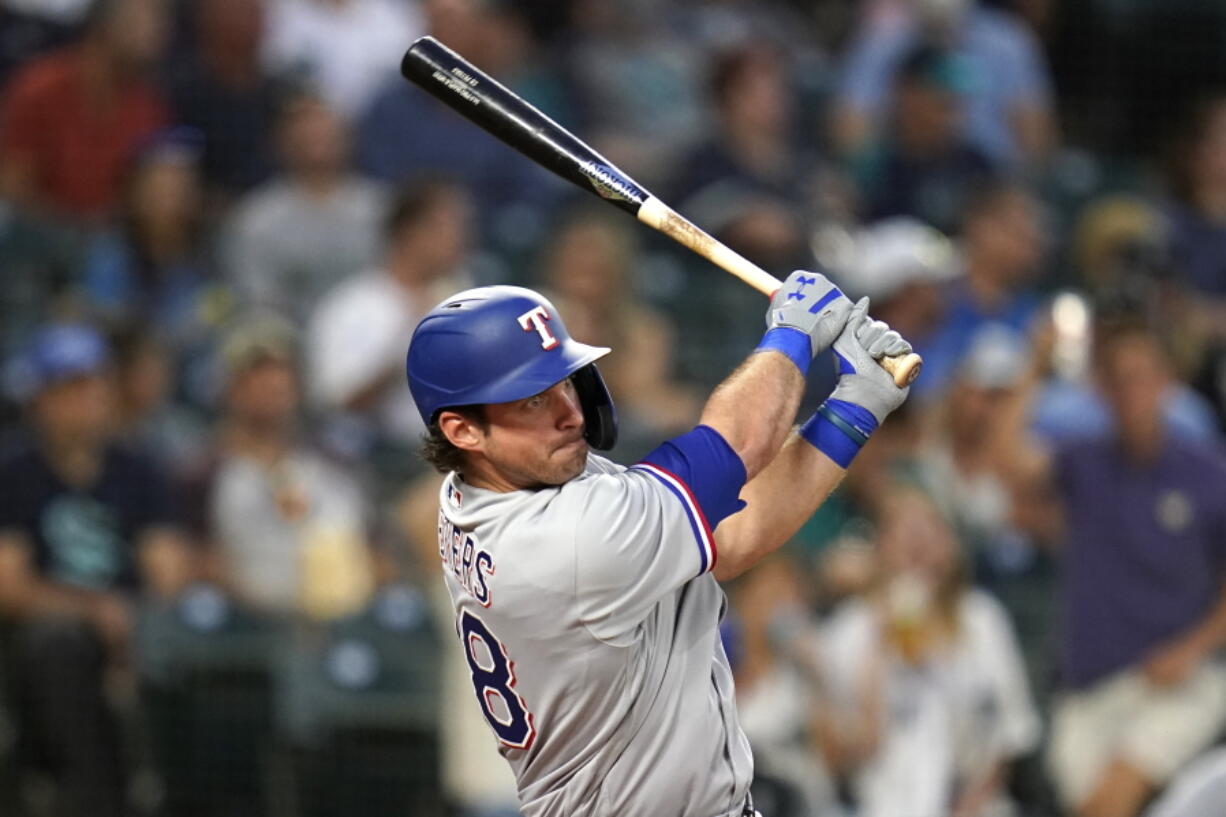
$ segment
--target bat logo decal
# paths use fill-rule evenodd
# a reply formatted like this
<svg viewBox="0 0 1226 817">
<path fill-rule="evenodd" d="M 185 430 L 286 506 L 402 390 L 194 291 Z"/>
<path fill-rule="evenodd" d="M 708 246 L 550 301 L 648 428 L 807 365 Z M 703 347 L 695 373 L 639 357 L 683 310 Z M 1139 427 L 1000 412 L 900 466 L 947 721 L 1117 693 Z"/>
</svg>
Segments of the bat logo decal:
<svg viewBox="0 0 1226 817">
<path fill-rule="evenodd" d="M 606 165 L 589 160 L 580 164 L 580 170 L 587 176 L 596 192 L 605 199 L 625 201 L 635 203 L 641 203 L 642 197 L 636 187 L 611 168 Z"/>
</svg>

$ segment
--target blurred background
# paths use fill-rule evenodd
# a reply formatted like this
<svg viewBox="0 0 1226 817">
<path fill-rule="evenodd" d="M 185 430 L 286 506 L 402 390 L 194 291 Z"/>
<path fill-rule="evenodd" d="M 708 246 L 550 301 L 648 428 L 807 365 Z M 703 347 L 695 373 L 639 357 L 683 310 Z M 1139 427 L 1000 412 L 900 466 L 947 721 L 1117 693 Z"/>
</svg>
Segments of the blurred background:
<svg viewBox="0 0 1226 817">
<path fill-rule="evenodd" d="M 472 698 L 436 558 L 436 476 L 414 454 L 421 430 L 401 368 L 411 327 L 440 298 L 475 283 L 522 283 L 548 292 L 579 339 L 616 349 L 602 366 L 622 416 L 617 460 L 627 463 L 695 422 L 705 395 L 758 341 L 765 302 L 756 292 L 549 175 L 397 77 L 400 56 L 415 36 L 431 32 L 584 138 L 679 211 L 777 275 L 820 267 L 912 341 L 927 365 L 907 404 L 873 437 L 840 488 L 785 549 L 727 588 L 732 603 L 723 629 L 757 766 L 755 797 L 765 817 L 1207 817 L 1226 813 L 1226 458 L 1226 3 L 1209 0 L 0 0 L 0 814 L 18 817 L 512 817 L 515 787 Z M 806 410 L 829 393 L 834 367 L 815 365 Z"/>
</svg>

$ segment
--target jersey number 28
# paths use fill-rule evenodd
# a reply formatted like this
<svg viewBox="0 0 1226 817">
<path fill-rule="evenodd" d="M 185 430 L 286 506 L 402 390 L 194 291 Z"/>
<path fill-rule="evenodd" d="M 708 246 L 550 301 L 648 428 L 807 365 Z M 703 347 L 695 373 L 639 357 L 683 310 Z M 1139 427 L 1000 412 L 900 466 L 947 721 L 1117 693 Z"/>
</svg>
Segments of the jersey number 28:
<svg viewBox="0 0 1226 817">
<path fill-rule="evenodd" d="M 510 748 L 528 749 L 536 736 L 531 714 L 521 696 L 515 690 L 514 664 L 507 655 L 505 648 L 480 619 L 464 610 L 460 617 L 460 630 L 478 701 L 487 720 L 502 744 Z"/>
</svg>

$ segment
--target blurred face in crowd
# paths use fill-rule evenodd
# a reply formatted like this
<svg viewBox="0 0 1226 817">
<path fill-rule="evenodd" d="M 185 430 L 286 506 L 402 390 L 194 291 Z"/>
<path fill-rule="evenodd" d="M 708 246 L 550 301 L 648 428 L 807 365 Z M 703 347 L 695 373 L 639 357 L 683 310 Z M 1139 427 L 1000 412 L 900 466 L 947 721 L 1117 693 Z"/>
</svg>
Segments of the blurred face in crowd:
<svg viewBox="0 0 1226 817">
<path fill-rule="evenodd" d="M 481 53 L 483 42 L 482 11 L 479 7 L 477 0 L 423 0 L 422 9 L 427 19 L 430 33 L 460 53 Z"/>
<path fill-rule="evenodd" d="M 1226 185 L 1226 98 L 1213 105 L 1207 116 L 1192 158 L 1192 184 L 1220 188 Z"/>
<path fill-rule="evenodd" d="M 392 251 L 394 255 L 402 255 L 413 261 L 404 267 L 429 278 L 453 272 L 462 265 L 471 247 L 474 215 L 472 203 L 466 191 L 454 184 L 436 188 L 421 215 L 409 223 L 404 224 L 395 236 Z"/>
<path fill-rule="evenodd" d="M 292 173 L 307 176 L 330 176 L 342 172 L 347 163 L 349 144 L 343 121 L 322 101 L 314 98 L 303 97 L 291 103 L 282 116 L 280 127 L 280 146 L 285 163 Z"/>
<path fill-rule="evenodd" d="M 895 133 L 901 146 L 908 153 L 923 156 L 939 153 L 953 145 L 957 136 L 962 116 L 962 99 L 957 93 L 946 89 L 933 82 L 913 78 L 900 81 L 896 94 Z"/>
<path fill-rule="evenodd" d="M 44 436 L 55 444 L 71 443 L 101 445 L 111 431 L 115 410 L 115 387 L 112 374 L 108 373 L 82 375 L 54 383 L 45 387 L 34 397 L 32 406 L 35 422 Z"/>
<path fill-rule="evenodd" d="M 593 218 L 574 223 L 562 232 L 555 241 L 548 263 L 548 275 L 551 286 L 568 298 L 581 303 L 603 306 L 621 300 L 630 250 L 628 238 L 622 230 L 599 218 Z"/>
<path fill-rule="evenodd" d="M 741 60 L 723 92 L 722 107 L 726 118 L 734 123 L 770 133 L 781 133 L 789 126 L 792 114 L 788 85 L 782 66 L 776 59 L 764 51 L 759 50 L 751 52 Z"/>
<path fill-rule="evenodd" d="M 952 386 L 948 397 L 949 415 L 948 429 L 955 441 L 964 445 L 976 445 L 988 439 L 1000 413 L 1000 408 L 1013 392 L 1008 388 L 984 387 L 966 379 L 959 379 Z"/>
<path fill-rule="evenodd" d="M 195 221 L 201 205 L 201 188 L 199 175 L 194 162 L 185 157 L 171 155 L 151 160 L 137 170 L 133 182 L 131 205 L 133 218 L 149 232 L 180 231 Z"/>
<path fill-rule="evenodd" d="M 257 55 L 264 31 L 265 11 L 263 0 L 203 0 L 199 6 L 198 29 L 203 48 L 208 52 L 223 51 L 233 54 Z"/>
<path fill-rule="evenodd" d="M 982 205 L 978 212 L 970 213 L 966 225 L 964 242 L 968 253 L 975 255 L 983 271 L 1010 285 L 1023 283 L 1035 272 L 1042 255 L 1043 245 L 1038 207 L 1029 194 L 1019 189 L 1000 192 Z"/>
<path fill-rule="evenodd" d="M 947 583 L 956 570 L 958 555 L 958 543 L 951 528 L 931 501 L 919 491 L 907 488 L 899 488 L 883 503 L 878 523 L 878 545 L 880 562 L 885 576 L 909 575 L 922 579 L 929 587 L 938 587 Z"/>
<path fill-rule="evenodd" d="M 479 422 L 454 412 L 444 411 L 439 416 L 439 426 L 454 445 L 465 451 L 466 463 L 463 473 L 467 481 L 480 487 L 501 491 L 532 489 L 560 485 L 578 476 L 586 465 L 589 444 L 583 439 L 584 423 L 580 399 L 569 377 L 540 393 L 521 400 L 484 406 L 484 420 Z"/>
<path fill-rule="evenodd" d="M 266 355 L 247 364 L 232 377 L 229 389 L 229 408 L 232 415 L 241 423 L 266 430 L 285 429 L 295 421 L 299 406 L 299 385 L 296 370 L 290 360 L 272 355 Z"/>
<path fill-rule="evenodd" d="M 117 376 L 117 385 L 127 418 L 135 420 L 145 416 L 161 404 L 170 388 L 171 373 L 164 349 L 151 338 L 139 343 L 120 364 Z"/>
<path fill-rule="evenodd" d="M 168 36 L 168 20 L 164 0 L 115 0 L 115 4 L 103 26 L 103 35 L 113 54 L 122 64 L 133 69 L 147 68 L 155 64 L 164 51 Z"/>
<path fill-rule="evenodd" d="M 1165 356 L 1155 339 L 1138 332 L 1113 339 L 1105 343 L 1099 358 L 1099 381 L 1102 392 L 1114 414 L 1119 436 L 1126 446 L 1143 452 L 1151 448 L 1160 438 L 1163 426 L 1162 407 L 1171 379 Z"/>
</svg>

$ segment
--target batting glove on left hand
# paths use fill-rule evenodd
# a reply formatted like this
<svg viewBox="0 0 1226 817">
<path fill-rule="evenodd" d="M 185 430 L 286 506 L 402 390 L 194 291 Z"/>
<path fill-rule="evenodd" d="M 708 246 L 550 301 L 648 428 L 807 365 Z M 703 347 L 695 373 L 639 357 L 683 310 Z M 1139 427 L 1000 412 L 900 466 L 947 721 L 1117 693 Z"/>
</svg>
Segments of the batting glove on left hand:
<svg viewBox="0 0 1226 817">
<path fill-rule="evenodd" d="M 793 272 L 774 294 L 766 318 L 768 329 L 787 328 L 798 330 L 809 337 L 811 358 L 828 349 L 842 331 L 851 312 L 852 304 L 832 282 L 819 272 L 799 270 Z"/>
</svg>

